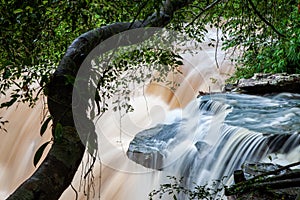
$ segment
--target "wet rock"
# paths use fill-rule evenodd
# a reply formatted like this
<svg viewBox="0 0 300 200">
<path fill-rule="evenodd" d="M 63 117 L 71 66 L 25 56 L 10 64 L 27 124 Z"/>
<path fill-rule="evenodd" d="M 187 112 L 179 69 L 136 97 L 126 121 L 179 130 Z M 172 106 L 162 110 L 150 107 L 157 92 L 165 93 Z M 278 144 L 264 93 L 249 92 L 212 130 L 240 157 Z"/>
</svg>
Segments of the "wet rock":
<svg viewBox="0 0 300 200">
<path fill-rule="evenodd" d="M 236 87 L 239 91 L 240 89 L 242 93 L 257 94 L 274 93 L 285 92 L 300 93 L 300 74 L 288 74 L 284 73 L 276 74 L 267 74 L 257 73 L 259 74 L 255 74 L 252 78 L 246 79 L 240 79 Z"/>
<path fill-rule="evenodd" d="M 283 167 L 283 166 L 277 164 L 269 163 L 265 163 L 257 162 L 253 163 L 245 162 L 242 166 L 242 168 L 246 175 L 246 177 L 251 178 L 258 175 L 263 174 L 270 171 L 274 171 L 279 169 Z M 275 175 L 284 174 L 291 171 L 291 170 L 288 169 L 286 170 L 280 171 L 280 172 Z"/>
<path fill-rule="evenodd" d="M 213 147 L 205 142 L 201 141 L 197 141 L 195 144 L 195 146 L 197 150 L 199 153 L 200 158 L 202 158 L 208 155 L 210 152 L 212 148 Z"/>
<path fill-rule="evenodd" d="M 139 164 L 145 167 L 153 169 L 162 170 L 163 166 L 163 157 L 164 157 L 159 151 L 155 150 L 144 152 L 136 150 L 132 150 L 132 149 L 127 151 L 127 155 L 130 159 Z"/>
<path fill-rule="evenodd" d="M 148 168 L 156 169 L 160 170 L 163 169 L 163 160 L 167 155 L 167 150 L 172 144 L 174 137 L 177 135 L 178 131 L 177 132 L 180 122 L 169 124 L 160 124 L 152 128 L 143 131 L 137 134 L 133 140 L 130 143 L 127 153 L 127 155 L 131 160 Z"/>
<path fill-rule="evenodd" d="M 233 91 L 237 88 L 237 84 L 228 83 L 228 85 L 227 83 L 223 89 L 223 92 L 229 92 Z"/>
</svg>

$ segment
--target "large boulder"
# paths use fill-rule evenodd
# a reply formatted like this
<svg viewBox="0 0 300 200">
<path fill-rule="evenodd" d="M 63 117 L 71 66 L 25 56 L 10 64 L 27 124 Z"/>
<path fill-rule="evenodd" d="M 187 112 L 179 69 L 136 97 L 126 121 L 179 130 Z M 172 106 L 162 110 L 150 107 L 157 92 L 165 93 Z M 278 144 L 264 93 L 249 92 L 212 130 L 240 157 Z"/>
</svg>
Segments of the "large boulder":
<svg viewBox="0 0 300 200">
<path fill-rule="evenodd" d="M 127 153 L 127 156 L 132 160 L 141 165 L 145 167 L 159 170 L 163 170 L 163 161 L 166 157 L 168 152 L 168 148 L 173 145 L 176 145 L 176 140 L 174 140 L 178 132 L 178 128 L 181 122 L 176 122 L 171 124 L 159 124 L 149 129 L 144 130 L 137 134 L 134 138 L 130 143 Z"/>
</svg>

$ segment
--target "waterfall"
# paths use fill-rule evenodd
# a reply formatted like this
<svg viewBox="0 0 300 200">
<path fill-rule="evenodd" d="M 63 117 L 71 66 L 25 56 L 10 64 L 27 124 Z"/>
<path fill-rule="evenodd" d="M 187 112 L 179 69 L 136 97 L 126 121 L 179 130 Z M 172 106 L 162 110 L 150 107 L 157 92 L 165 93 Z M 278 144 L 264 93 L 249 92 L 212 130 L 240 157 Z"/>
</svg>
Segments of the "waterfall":
<svg viewBox="0 0 300 200">
<path fill-rule="evenodd" d="M 101 169 L 101 199 L 148 199 L 147 195 L 161 184 L 170 182 L 167 176 L 185 177 L 184 182 L 188 187 L 193 187 L 194 183 L 205 184 L 228 175 L 226 182 L 231 182 L 230 176 L 235 169 L 239 169 L 244 162 L 253 162 L 261 160 L 265 162 L 271 162 L 283 165 L 300 160 L 299 148 L 300 100 L 300 95 L 284 93 L 282 94 L 263 97 L 251 95 L 223 94 L 207 95 L 190 102 L 184 109 L 169 110 L 168 105 L 158 97 L 148 96 L 147 100 L 149 109 L 147 114 L 144 97 L 135 98 L 135 112 L 123 118 L 123 130 L 126 134 L 122 134 L 122 146 L 120 142 L 119 127 L 111 124 L 119 124 L 117 114 L 102 119 L 101 123 L 107 125 L 102 128 L 104 140 L 108 147 L 102 147 L 103 165 Z M 41 101 L 33 111 L 21 104 L 11 112 L 6 112 L 4 116 L 10 119 L 8 133 L 1 133 L 1 142 L 5 141 L 5 144 L 0 146 L 2 152 L 0 181 L 1 199 L 5 198 L 18 184 L 32 173 L 34 169 L 32 162 L 34 152 L 49 136 L 42 138 L 37 134 L 42 117 L 42 103 Z M 147 149 L 147 144 L 152 145 L 148 150 L 155 153 L 158 148 L 161 155 L 147 161 L 150 166 L 145 167 L 130 160 L 126 154 L 128 147 L 134 143 L 138 135 L 150 135 L 155 142 L 149 140 L 145 141 L 146 147 L 139 141 L 137 148 Z M 99 177 L 100 165 L 96 162 L 94 174 L 95 193 L 99 192 Z M 79 188 L 82 169 L 82 165 L 73 181 L 74 188 Z M 75 194 L 70 187 L 60 199 L 75 199 Z M 159 164 L 152 164 L 160 158 L 160 170 L 152 169 Z M 19 123 L 22 119 L 27 119 L 26 127 Z M 86 199 L 81 186 L 80 199 Z M 87 164 L 88 157 L 85 157 L 83 165 Z M 14 128 L 17 135 L 12 135 Z M 24 114 L 19 114 L 21 108 Z M 93 199 L 98 199 L 97 193 Z M 273 161 L 268 160 L 270 155 Z M 161 113 L 157 117 L 157 112 Z"/>
<path fill-rule="evenodd" d="M 43 137 L 40 137 L 39 133 L 42 121 L 46 115 L 44 99 L 40 99 L 36 106 L 30 109 L 29 105 L 20 103 L 15 105 L 8 110 L 4 109 L 0 109 L 0 116 L 9 121 L 4 127 L 7 129 L 7 132 L 0 130 L 0 153 L 1 151 L 0 160 L 0 199 L 4 199 L 17 187 L 34 172 L 35 168 L 33 165 L 33 157 L 38 148 L 46 141 L 50 140 L 51 135 L 49 128 L 46 132 Z M 47 147 L 45 152 L 47 152 L 51 146 Z M 0 99 L 4 101 L 8 99 Z"/>
<path fill-rule="evenodd" d="M 184 177 L 184 184 L 189 187 L 194 187 L 193 183 L 202 184 L 227 176 L 226 183 L 231 182 L 230 176 L 234 170 L 240 168 L 245 161 L 253 162 L 261 160 L 265 162 L 270 162 L 270 155 L 274 163 L 285 164 L 300 160 L 299 155 L 299 133 L 298 129 L 300 124 L 299 95 L 285 93 L 266 97 L 232 94 L 218 94 L 204 96 L 195 100 L 198 91 L 207 92 L 219 92 L 224 82 L 233 71 L 233 67 L 227 62 L 223 62 L 224 53 L 219 48 L 219 69 L 215 63 L 215 49 L 206 47 L 197 55 L 181 55 L 184 59 L 183 73 L 177 80 L 180 85 L 175 92 L 170 90 L 167 86 L 160 84 L 152 84 L 147 87 L 144 95 L 136 96 L 131 99 L 135 111 L 120 117 L 119 113 L 108 111 L 97 122 L 97 127 L 99 146 L 99 158 L 101 162 L 96 161 L 93 172 L 84 179 L 85 171 L 91 163 L 91 158 L 86 154 L 71 185 L 77 190 L 80 199 L 86 199 L 88 195 L 90 199 L 137 200 L 148 199 L 148 194 L 162 184 L 170 181 L 166 176 Z M 49 130 L 42 138 L 38 135 L 43 117 L 44 102 L 39 101 L 34 109 L 30 109 L 27 105 L 20 104 L 8 110 L 2 109 L 0 115 L 10 121 L 7 127 L 7 133 L 0 133 L 0 199 L 4 199 L 24 180 L 34 172 L 33 156 L 39 146 L 50 139 L 51 135 Z M 59 199 L 63 200 L 75 199 L 76 194 L 70 186 Z"/>
<path fill-rule="evenodd" d="M 266 160 L 269 155 L 284 154 L 288 154 L 297 151 L 299 154 L 300 137 L 298 129 L 300 122 L 299 113 L 300 95 L 292 94 L 283 94 L 267 97 L 261 97 L 250 95 L 228 94 L 216 94 L 202 97 L 190 103 L 183 111 L 183 116 L 168 124 L 160 124 L 147 130 L 138 133 L 130 145 L 128 156 L 136 162 L 147 167 L 152 167 L 163 171 L 162 174 L 179 178 L 184 176 L 185 185 L 191 189 L 195 188 L 195 184 L 200 185 L 212 184 L 214 180 L 223 180 L 223 183 L 232 184 L 231 176 L 235 170 L 240 169 L 243 163 L 247 162 L 254 163 L 261 160 Z M 288 131 L 284 131 L 283 127 L 280 130 L 286 134 L 279 133 L 278 126 L 282 126 L 289 127 Z M 268 121 L 278 125 L 266 128 Z M 299 155 L 293 158 L 294 162 L 299 161 Z M 256 121 L 255 125 L 248 122 L 251 115 L 251 122 Z M 239 120 L 235 118 L 240 113 Z M 257 132 L 262 129 L 265 132 Z M 277 160 L 274 156 L 274 164 Z M 180 199 L 186 199 L 182 195 Z M 148 163 L 152 160 L 152 165 Z"/>
</svg>

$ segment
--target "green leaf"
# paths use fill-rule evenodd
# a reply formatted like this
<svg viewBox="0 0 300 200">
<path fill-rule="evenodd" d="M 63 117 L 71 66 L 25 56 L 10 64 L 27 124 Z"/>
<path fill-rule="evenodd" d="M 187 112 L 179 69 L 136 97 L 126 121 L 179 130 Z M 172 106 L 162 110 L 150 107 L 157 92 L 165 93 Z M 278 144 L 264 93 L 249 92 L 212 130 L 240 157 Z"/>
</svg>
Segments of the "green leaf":
<svg viewBox="0 0 300 200">
<path fill-rule="evenodd" d="M 15 14 L 17 14 L 23 12 L 23 9 L 17 9 L 12 12 Z"/>
<path fill-rule="evenodd" d="M 57 140 L 55 141 L 59 141 L 62 137 L 63 130 L 63 126 L 59 123 L 57 123 L 55 129 L 54 134 L 54 138 Z"/>
<path fill-rule="evenodd" d="M 69 84 L 74 85 L 75 79 L 75 77 L 71 75 L 64 75 L 67 79 L 67 84 Z"/>
<path fill-rule="evenodd" d="M 43 155 L 43 153 L 45 149 L 47 146 L 51 141 L 47 141 L 49 142 L 46 142 L 41 146 L 39 148 L 36 152 L 34 156 L 34 160 L 33 163 L 35 167 L 36 167 L 36 166 L 40 160 L 42 155 Z"/>
<path fill-rule="evenodd" d="M 49 123 L 52 119 L 52 118 L 50 115 L 44 122 L 41 127 L 40 132 L 40 134 L 42 137 L 45 132 L 47 128 Z"/>
<path fill-rule="evenodd" d="M 29 6 L 26 6 L 25 10 L 31 10 L 33 9 Z"/>
</svg>

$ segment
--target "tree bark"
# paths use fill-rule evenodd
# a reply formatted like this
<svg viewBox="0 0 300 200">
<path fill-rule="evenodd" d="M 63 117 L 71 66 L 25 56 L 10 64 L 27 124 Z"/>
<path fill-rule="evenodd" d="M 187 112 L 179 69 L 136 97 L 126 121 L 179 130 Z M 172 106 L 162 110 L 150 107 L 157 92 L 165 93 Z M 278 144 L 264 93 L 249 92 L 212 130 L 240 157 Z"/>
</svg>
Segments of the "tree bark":
<svg viewBox="0 0 300 200">
<path fill-rule="evenodd" d="M 76 172 L 85 151 L 85 147 L 82 143 L 75 127 L 71 105 L 72 105 L 72 96 L 73 84 L 66 84 L 67 76 L 71 76 L 75 77 L 83 61 L 92 50 L 104 40 L 118 33 L 131 29 L 149 26 L 156 27 L 162 27 L 169 23 L 172 16 L 173 12 L 193 2 L 189 0 L 171 1 L 167 0 L 162 11 L 159 15 L 155 13 L 144 21 L 138 21 L 131 23 L 116 23 L 90 31 L 75 39 L 62 59 L 57 69 L 53 75 L 47 88 L 48 104 L 48 108 L 53 120 L 53 127 L 52 132 L 55 139 L 47 156 L 40 166 L 33 175 L 18 187 L 7 199 L 10 200 L 30 200 L 37 199 L 54 200 L 59 198 L 66 188 L 70 185 L 74 175 Z M 58 140 L 55 135 L 55 127 L 59 122 L 62 126 L 62 133 Z"/>
</svg>

